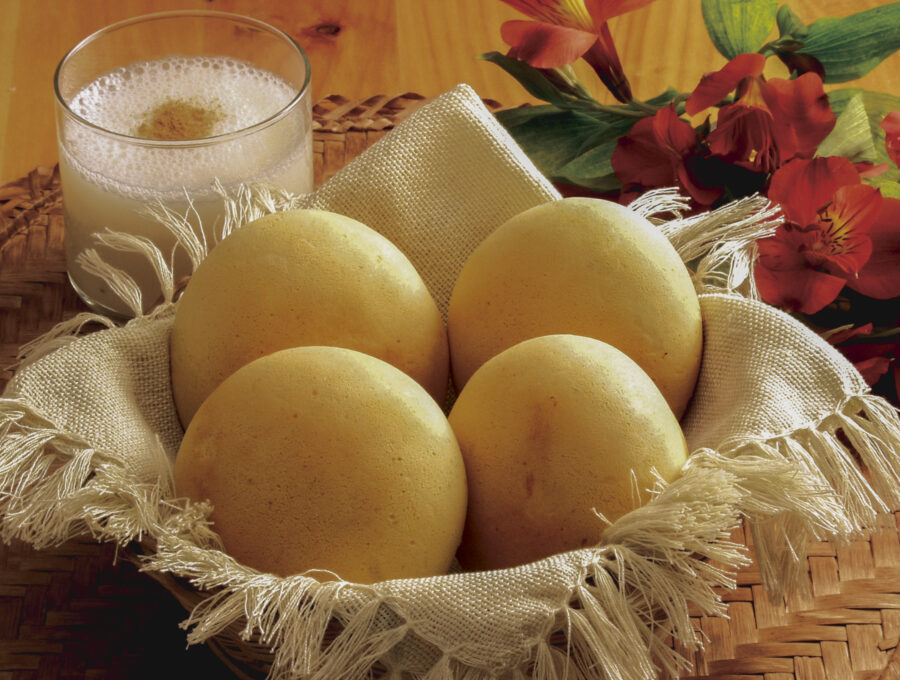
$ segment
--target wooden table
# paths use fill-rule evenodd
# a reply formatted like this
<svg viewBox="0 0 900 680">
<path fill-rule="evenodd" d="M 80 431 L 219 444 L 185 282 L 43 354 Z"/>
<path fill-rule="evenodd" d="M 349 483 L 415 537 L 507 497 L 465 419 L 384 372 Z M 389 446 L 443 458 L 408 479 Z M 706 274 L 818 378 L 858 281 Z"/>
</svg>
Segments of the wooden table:
<svg viewBox="0 0 900 680">
<path fill-rule="evenodd" d="M 207 8 L 250 15 L 269 22 L 294 36 L 309 54 L 313 72 L 312 101 L 333 93 L 354 97 L 412 91 L 431 97 L 465 81 L 483 96 L 509 105 L 534 100 L 497 66 L 476 59 L 481 52 L 506 49 L 499 32 L 502 21 L 523 16 L 498 0 L 245 0 L 0 0 L 0 183 L 20 177 L 38 165 L 52 165 L 56 160 L 52 83 L 54 69 L 65 52 L 90 33 L 114 21 L 154 11 L 183 8 Z M 708 39 L 700 10 L 700 0 L 658 0 L 654 4 L 611 21 L 611 29 L 637 97 L 648 99 L 669 86 L 690 91 L 702 73 L 725 63 Z M 807 22 L 821 16 L 842 16 L 886 3 L 882 0 L 792 0 L 791 7 Z M 900 55 L 895 55 L 858 83 L 865 87 L 900 93 Z M 609 100 L 593 73 L 580 68 L 586 82 L 598 97 Z"/>
</svg>

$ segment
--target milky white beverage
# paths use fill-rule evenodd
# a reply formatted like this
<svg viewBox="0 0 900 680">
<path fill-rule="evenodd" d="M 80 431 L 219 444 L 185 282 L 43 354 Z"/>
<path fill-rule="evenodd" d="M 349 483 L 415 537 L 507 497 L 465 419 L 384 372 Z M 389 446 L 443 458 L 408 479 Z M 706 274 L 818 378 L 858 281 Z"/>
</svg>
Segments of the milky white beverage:
<svg viewBox="0 0 900 680">
<path fill-rule="evenodd" d="M 216 180 L 229 190 L 242 183 L 263 182 L 297 194 L 309 192 L 313 185 L 309 99 L 285 111 L 299 91 L 272 73 L 231 57 L 167 57 L 132 64 L 94 79 L 67 102 L 70 110 L 96 128 L 72 118 L 60 120 L 60 168 L 67 233 L 66 254 L 70 279 L 81 296 L 97 309 L 127 314 L 127 309 L 101 278 L 84 271 L 77 256 L 88 248 L 96 248 L 107 262 L 128 272 L 141 286 L 145 311 L 159 298 L 160 288 L 154 271 L 143 257 L 99 247 L 93 234 L 107 230 L 142 235 L 161 247 L 166 259 L 174 258 L 177 279 L 189 273 L 188 259 L 165 228 L 146 214 L 146 206 L 159 203 L 201 225 L 211 246 L 218 240 L 223 220 L 223 199 L 212 189 Z"/>
</svg>

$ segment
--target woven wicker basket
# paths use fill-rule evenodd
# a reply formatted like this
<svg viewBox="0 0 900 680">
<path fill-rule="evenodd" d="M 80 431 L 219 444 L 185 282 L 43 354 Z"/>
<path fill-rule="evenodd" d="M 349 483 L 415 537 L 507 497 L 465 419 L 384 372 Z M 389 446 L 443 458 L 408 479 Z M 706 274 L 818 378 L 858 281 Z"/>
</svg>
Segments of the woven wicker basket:
<svg viewBox="0 0 900 680">
<path fill-rule="evenodd" d="M 169 576 L 159 577 L 163 588 L 124 561 L 114 565 L 115 548 L 86 541 L 73 541 L 39 554 L 23 544 L 0 545 L 0 680 L 35 678 L 109 678 L 222 676 L 222 663 L 237 677 L 263 677 L 269 656 L 261 647 L 240 640 L 235 630 L 222 632 L 210 646 L 220 662 L 205 648 L 184 651 L 184 633 L 176 627 L 186 611 L 201 599 L 201 593 Z M 739 572 L 737 589 L 721 593 L 728 604 L 729 618 L 695 617 L 695 625 L 708 637 L 703 655 L 686 654 L 694 661 L 693 679 L 746 680 L 900 680 L 900 533 L 896 524 L 869 539 L 838 547 L 825 542 L 811 546 L 808 561 L 809 593 L 795 595 L 786 607 L 774 606 L 763 591 L 758 573 L 752 566 Z M 0 388 L 12 376 L 9 369 L 20 346 L 85 308 L 67 283 L 63 244 L 63 227 L 58 176 L 54 168 L 40 168 L 0 189 Z M 315 105 L 315 181 L 319 185 L 426 101 L 423 97 L 409 93 L 395 97 L 377 96 L 358 101 L 332 95 Z M 133 556 L 153 546 L 134 546 Z"/>
</svg>

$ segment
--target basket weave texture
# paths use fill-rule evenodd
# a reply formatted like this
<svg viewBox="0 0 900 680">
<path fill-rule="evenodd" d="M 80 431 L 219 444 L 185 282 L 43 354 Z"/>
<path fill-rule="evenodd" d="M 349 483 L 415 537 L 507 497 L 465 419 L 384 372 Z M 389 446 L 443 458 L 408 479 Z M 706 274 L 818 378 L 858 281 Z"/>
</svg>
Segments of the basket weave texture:
<svg viewBox="0 0 900 680">
<path fill-rule="evenodd" d="M 72 541 L 52 550 L 37 552 L 22 544 L 0 545 L 0 680 L 40 678 L 197 677 L 220 677 L 229 673 L 205 647 L 184 651 L 184 634 L 177 627 L 185 611 L 159 584 L 139 573 L 128 563 L 114 564 L 115 547 L 86 541 Z M 708 637 L 705 653 L 691 657 L 696 668 L 690 677 L 738 680 L 900 680 L 900 533 L 897 513 L 893 525 L 866 539 L 838 547 L 824 542 L 811 546 L 808 561 L 809 593 L 794 595 L 785 607 L 770 603 L 753 565 L 739 572 L 737 589 L 723 593 L 730 618 L 694 617 L 695 624 Z M 64 234 L 58 173 L 55 168 L 37 168 L 25 177 L 0 188 L 0 388 L 11 377 L 10 367 L 20 346 L 85 308 L 66 281 Z M 316 185 L 322 183 L 427 100 L 408 92 L 397 97 L 377 96 L 355 101 L 334 94 L 314 106 Z"/>
</svg>

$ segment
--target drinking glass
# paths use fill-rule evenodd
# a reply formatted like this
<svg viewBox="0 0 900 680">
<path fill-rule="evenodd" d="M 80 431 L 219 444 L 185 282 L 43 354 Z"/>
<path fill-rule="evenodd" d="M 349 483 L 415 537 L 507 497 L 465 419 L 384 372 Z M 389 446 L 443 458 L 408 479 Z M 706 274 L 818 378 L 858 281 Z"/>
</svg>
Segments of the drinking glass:
<svg viewBox="0 0 900 680">
<path fill-rule="evenodd" d="M 220 238 L 225 206 L 216 184 L 230 191 L 242 184 L 263 183 L 297 195 L 313 189 L 313 166 L 309 60 L 301 47 L 287 34 L 256 19 L 215 11 L 176 11 L 150 14 L 122 21 L 95 32 L 67 53 L 58 66 L 54 80 L 60 171 L 66 229 L 67 272 L 74 288 L 91 309 L 112 316 L 127 316 L 131 313 L 102 277 L 85 269 L 82 253 L 93 247 L 107 264 L 126 272 L 140 287 L 144 312 L 159 299 L 161 289 L 153 266 L 144 256 L 103 246 L 95 236 L 108 231 L 140 235 L 158 246 L 179 279 L 190 272 L 190 259 L 170 231 L 148 213 L 148 206 L 161 206 L 186 217 L 210 246 Z"/>
</svg>

